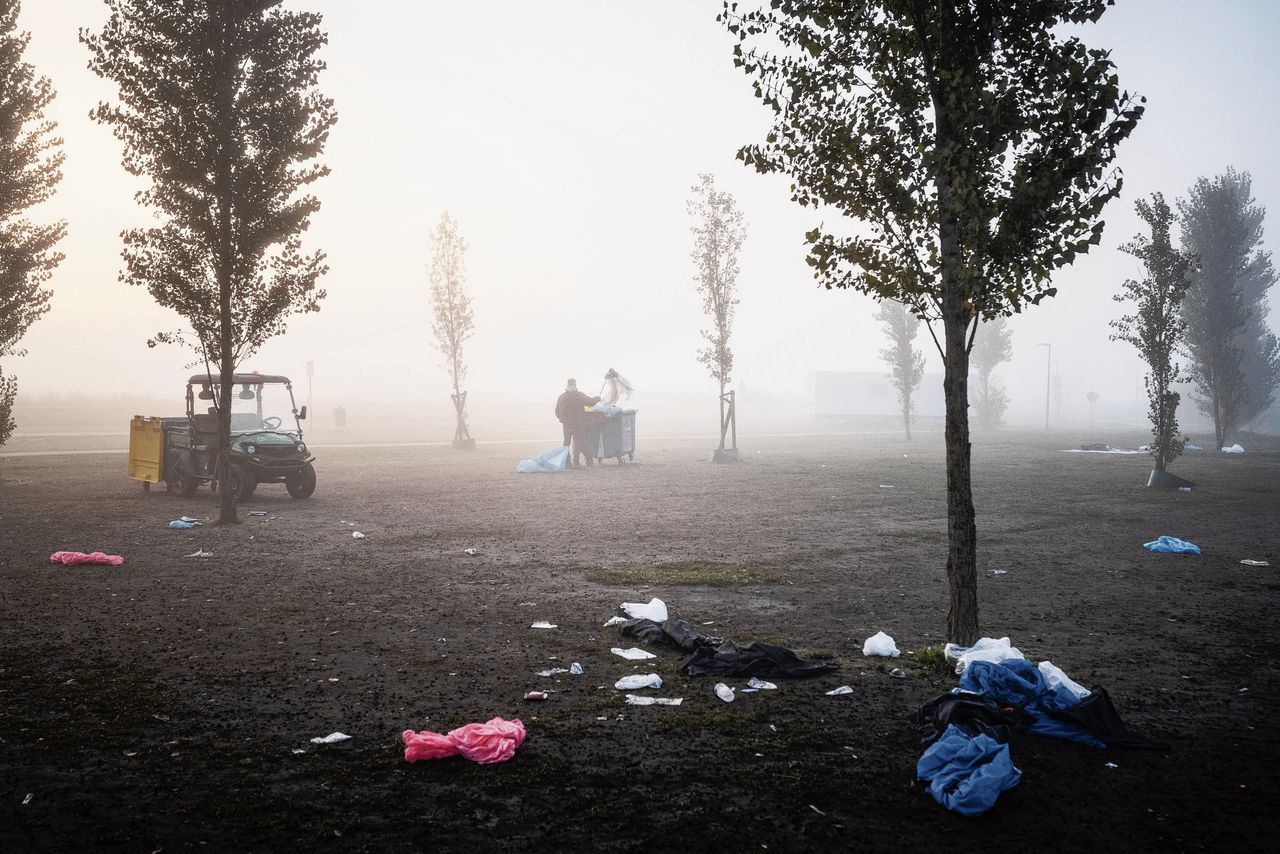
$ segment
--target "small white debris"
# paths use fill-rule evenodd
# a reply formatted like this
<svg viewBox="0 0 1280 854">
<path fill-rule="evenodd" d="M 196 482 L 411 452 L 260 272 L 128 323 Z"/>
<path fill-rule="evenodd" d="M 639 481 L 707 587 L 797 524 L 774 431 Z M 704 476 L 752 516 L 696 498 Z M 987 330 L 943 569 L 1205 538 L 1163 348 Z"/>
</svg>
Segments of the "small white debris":
<svg viewBox="0 0 1280 854">
<path fill-rule="evenodd" d="M 361 540 L 366 538 L 365 534 L 359 531 L 353 531 L 352 534 L 353 539 Z"/>
<path fill-rule="evenodd" d="M 610 649 L 612 653 L 628 660 L 643 660 L 657 658 L 655 654 L 646 651 L 635 647 L 624 649 L 614 647 Z"/>
<path fill-rule="evenodd" d="M 671 706 L 678 706 L 682 704 L 683 698 L 670 698 L 650 697 L 628 694 L 625 699 L 626 703 L 631 705 L 646 706 L 652 705 Z M 603 717 L 597 720 L 606 720 Z"/>
<path fill-rule="evenodd" d="M 569 671 L 571 675 L 577 676 L 583 674 L 583 669 L 581 664 L 577 662 L 572 662 Z"/>
<path fill-rule="evenodd" d="M 352 736 L 339 732 L 334 732 L 327 736 L 311 738 L 310 742 L 314 744 L 333 744 L 342 742 L 351 739 Z"/>
<path fill-rule="evenodd" d="M 1105 767 L 1111 769 L 1115 769 L 1119 767 L 1116 763 L 1110 762 L 1105 763 Z"/>
<path fill-rule="evenodd" d="M 558 626 L 547 621 L 543 620 L 544 621 L 537 621 L 531 624 L 530 628 L 535 629 L 553 629 L 558 628 Z"/>
<path fill-rule="evenodd" d="M 25 797 L 22 802 L 22 805 L 25 806 L 29 804 L 33 799 L 34 796 L 33 793 L 27 793 Z"/>
<path fill-rule="evenodd" d="M 189 555 L 185 557 L 204 558 L 212 557 L 213 553 L 211 551 L 199 550 L 198 551 Z"/>
<path fill-rule="evenodd" d="M 472 547 L 473 548 L 468 548 L 464 550 L 464 553 L 470 556 L 475 556 L 479 553 L 476 548 Z"/>
<path fill-rule="evenodd" d="M 566 668 L 550 668 L 535 673 L 536 676 L 547 677 L 569 672 Z"/>
<path fill-rule="evenodd" d="M 826 816 L 826 813 L 821 810 L 814 805 L 810 804 L 809 807 L 812 810 L 817 814 L 821 816 Z"/>
<path fill-rule="evenodd" d="M 759 690 L 775 690 L 778 688 L 776 684 L 762 680 L 756 677 L 751 677 L 748 682 L 748 687 Z"/>
<path fill-rule="evenodd" d="M 830 691 L 826 692 L 826 695 L 831 696 L 845 695 L 853 693 L 853 689 L 849 685 L 844 685 Z"/>
</svg>

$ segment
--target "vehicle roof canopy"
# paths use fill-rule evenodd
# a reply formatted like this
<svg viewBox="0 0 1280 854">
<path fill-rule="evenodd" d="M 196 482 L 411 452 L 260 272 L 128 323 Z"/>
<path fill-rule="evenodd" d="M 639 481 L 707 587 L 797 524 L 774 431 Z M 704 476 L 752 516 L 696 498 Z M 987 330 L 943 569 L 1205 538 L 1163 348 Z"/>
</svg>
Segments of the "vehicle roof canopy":
<svg viewBox="0 0 1280 854">
<path fill-rule="evenodd" d="M 288 377 L 281 375 L 269 375 L 253 373 L 234 373 L 233 378 L 233 384 L 246 384 L 255 385 L 267 383 L 274 383 L 287 384 L 291 382 Z M 188 385 L 220 385 L 220 376 L 215 374 L 211 382 L 209 374 L 198 374 L 191 377 L 188 381 Z"/>
</svg>

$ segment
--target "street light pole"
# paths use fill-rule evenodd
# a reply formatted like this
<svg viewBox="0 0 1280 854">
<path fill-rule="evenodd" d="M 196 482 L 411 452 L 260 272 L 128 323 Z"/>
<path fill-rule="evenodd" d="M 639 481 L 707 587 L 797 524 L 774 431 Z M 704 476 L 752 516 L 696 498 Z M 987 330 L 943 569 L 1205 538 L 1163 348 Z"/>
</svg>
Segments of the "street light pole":
<svg viewBox="0 0 1280 854">
<path fill-rule="evenodd" d="M 1047 432 L 1050 427 L 1050 402 L 1051 380 L 1051 343 L 1046 343 L 1042 342 L 1037 346 L 1044 346 L 1047 348 L 1046 359 L 1046 393 L 1045 416 L 1045 428 Z"/>
</svg>

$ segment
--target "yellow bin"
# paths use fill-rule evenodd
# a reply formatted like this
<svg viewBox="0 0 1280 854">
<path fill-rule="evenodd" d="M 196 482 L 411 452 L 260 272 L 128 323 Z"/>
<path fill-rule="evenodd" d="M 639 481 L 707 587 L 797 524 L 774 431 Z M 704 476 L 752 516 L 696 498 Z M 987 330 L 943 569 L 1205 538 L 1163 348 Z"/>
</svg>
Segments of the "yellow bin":
<svg viewBox="0 0 1280 854">
<path fill-rule="evenodd" d="M 128 468 L 129 477 L 149 483 L 159 483 L 163 477 L 163 467 L 164 433 L 161 418 L 134 415 L 131 421 Z"/>
</svg>

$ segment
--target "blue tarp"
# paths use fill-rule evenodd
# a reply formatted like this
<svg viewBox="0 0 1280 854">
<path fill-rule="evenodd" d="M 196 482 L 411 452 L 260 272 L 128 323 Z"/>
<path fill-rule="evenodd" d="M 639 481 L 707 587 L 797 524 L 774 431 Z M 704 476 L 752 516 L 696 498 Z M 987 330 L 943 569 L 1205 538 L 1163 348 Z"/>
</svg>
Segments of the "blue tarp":
<svg viewBox="0 0 1280 854">
<path fill-rule="evenodd" d="M 1067 739 L 1097 748 L 1105 748 L 1106 744 L 1081 726 L 1054 718 L 1049 713 L 1074 708 L 1080 701 L 1065 685 L 1050 687 L 1037 667 L 1029 661 L 1021 659 L 1010 659 L 998 663 L 979 661 L 971 662 L 960 678 L 960 688 L 982 695 L 998 703 L 1021 710 L 1033 718 L 1033 723 L 1027 728 L 1030 733 Z"/>
<path fill-rule="evenodd" d="M 1150 551 L 1160 553 L 1195 554 L 1201 554 L 1200 548 L 1193 543 L 1165 535 L 1154 541 L 1145 543 L 1144 547 Z"/>
<path fill-rule="evenodd" d="M 917 762 L 917 778 L 929 782 L 928 791 L 935 800 L 946 808 L 966 816 L 980 815 L 993 807 L 1000 794 L 1018 784 L 1022 773 L 1013 765 L 1008 744 L 1002 744 L 983 733 L 971 738 L 955 726 L 950 724 L 938 740 L 926 750 Z"/>
</svg>

